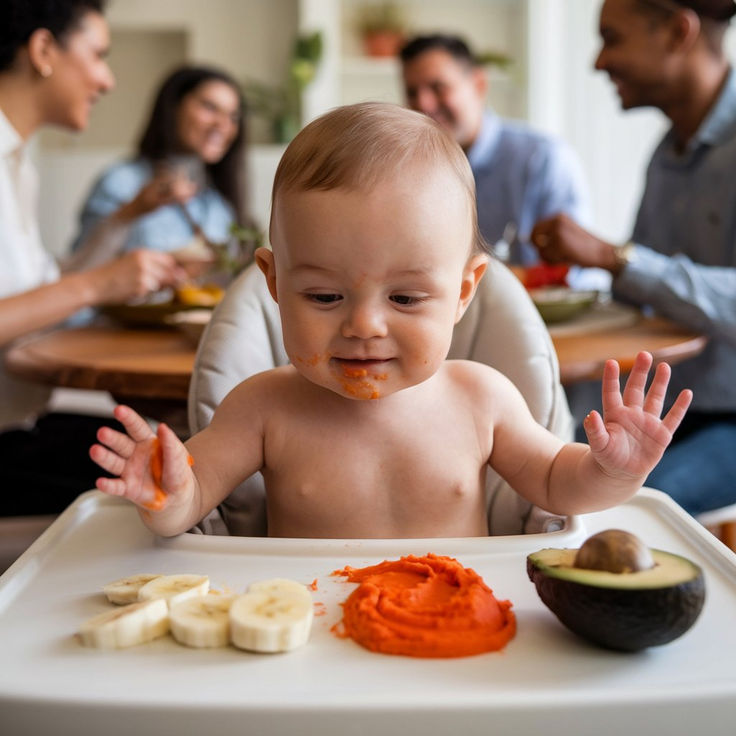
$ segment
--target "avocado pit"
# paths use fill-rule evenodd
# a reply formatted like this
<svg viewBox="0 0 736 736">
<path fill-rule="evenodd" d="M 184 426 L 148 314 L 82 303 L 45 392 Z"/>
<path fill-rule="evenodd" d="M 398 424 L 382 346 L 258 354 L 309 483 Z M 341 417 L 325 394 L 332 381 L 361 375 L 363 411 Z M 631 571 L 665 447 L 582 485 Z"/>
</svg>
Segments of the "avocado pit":
<svg viewBox="0 0 736 736">
<path fill-rule="evenodd" d="M 574 567 L 585 569 L 605 571 L 615 573 L 628 573 L 637 572 L 653 568 L 655 564 L 649 549 L 638 537 L 625 531 L 614 529 L 610 529 L 589 537 L 579 549 L 574 560 Z"/>
<path fill-rule="evenodd" d="M 605 648 L 631 652 L 667 643 L 684 634 L 696 621 L 704 604 L 705 584 L 701 568 L 686 558 L 662 550 L 650 549 L 635 536 L 619 530 L 607 530 L 590 538 L 578 549 L 544 549 L 527 556 L 527 572 L 541 599 L 565 626 L 580 636 Z"/>
</svg>

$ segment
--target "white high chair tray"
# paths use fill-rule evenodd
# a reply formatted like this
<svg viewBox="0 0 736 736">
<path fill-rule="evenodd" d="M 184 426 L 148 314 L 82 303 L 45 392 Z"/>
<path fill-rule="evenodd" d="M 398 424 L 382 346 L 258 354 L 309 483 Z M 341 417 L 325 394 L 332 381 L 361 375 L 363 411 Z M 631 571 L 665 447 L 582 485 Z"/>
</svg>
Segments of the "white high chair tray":
<svg viewBox="0 0 736 736">
<path fill-rule="evenodd" d="M 319 735 L 354 733 L 563 735 L 684 734 L 733 735 L 736 721 L 736 556 L 659 492 L 645 490 L 621 507 L 571 520 L 563 530 L 546 534 L 489 538 L 412 540 L 312 540 L 182 536 L 169 540 L 157 539 L 142 525 L 131 505 L 92 491 L 79 498 L 0 579 L 0 731 L 4 734 L 179 734 L 183 733 Z M 707 596 L 703 612 L 692 629 L 673 643 L 634 654 L 615 653 L 594 647 L 567 631 L 540 601 L 525 569 L 526 554 L 545 547 L 576 547 L 590 534 L 612 526 L 637 533 L 649 546 L 685 555 L 705 569 Z M 100 591 L 105 582 L 139 572 L 209 574 L 213 587 L 242 592 L 252 581 L 279 576 L 316 584 L 317 612 L 310 641 L 301 649 L 279 655 L 258 655 L 230 648 L 193 651 L 166 638 L 125 650 L 103 651 L 82 647 L 73 634 L 84 620 L 111 607 Z M 511 599 L 519 627 L 516 636 L 502 652 L 447 660 L 380 655 L 365 650 L 351 640 L 337 638 L 329 629 L 341 618 L 341 603 L 355 586 L 329 574 L 337 569 L 427 552 L 450 555 L 480 573 L 499 599 Z"/>
</svg>

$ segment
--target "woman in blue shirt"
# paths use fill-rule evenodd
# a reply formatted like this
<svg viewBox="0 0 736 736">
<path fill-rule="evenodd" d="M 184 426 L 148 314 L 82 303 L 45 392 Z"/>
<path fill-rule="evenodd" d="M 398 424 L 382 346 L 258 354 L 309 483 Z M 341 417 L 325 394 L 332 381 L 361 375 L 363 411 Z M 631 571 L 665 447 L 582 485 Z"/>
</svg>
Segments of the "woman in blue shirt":
<svg viewBox="0 0 736 736">
<path fill-rule="evenodd" d="M 186 66 L 176 70 L 165 79 L 156 97 L 148 123 L 139 143 L 136 157 L 112 165 L 97 180 L 83 208 L 80 231 L 73 245 L 75 265 L 95 265 L 110 259 L 120 252 L 141 247 L 165 251 L 177 250 L 188 245 L 199 232 L 213 242 L 227 241 L 232 223 L 246 224 L 244 181 L 244 100 L 236 82 L 223 71 L 211 68 Z"/>
</svg>

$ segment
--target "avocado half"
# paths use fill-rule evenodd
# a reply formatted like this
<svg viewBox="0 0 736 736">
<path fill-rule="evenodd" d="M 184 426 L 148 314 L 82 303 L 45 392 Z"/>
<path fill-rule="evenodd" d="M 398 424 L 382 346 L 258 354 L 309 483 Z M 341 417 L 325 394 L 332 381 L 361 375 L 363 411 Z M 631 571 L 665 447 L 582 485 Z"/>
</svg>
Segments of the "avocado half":
<svg viewBox="0 0 736 736">
<path fill-rule="evenodd" d="M 656 549 L 650 550 L 654 566 L 649 569 L 624 573 L 574 567 L 577 549 L 544 549 L 527 556 L 527 572 L 541 599 L 566 627 L 583 638 L 608 649 L 631 652 L 667 643 L 682 635 L 694 624 L 702 609 L 705 597 L 705 583 L 701 568 L 686 558 Z"/>
</svg>

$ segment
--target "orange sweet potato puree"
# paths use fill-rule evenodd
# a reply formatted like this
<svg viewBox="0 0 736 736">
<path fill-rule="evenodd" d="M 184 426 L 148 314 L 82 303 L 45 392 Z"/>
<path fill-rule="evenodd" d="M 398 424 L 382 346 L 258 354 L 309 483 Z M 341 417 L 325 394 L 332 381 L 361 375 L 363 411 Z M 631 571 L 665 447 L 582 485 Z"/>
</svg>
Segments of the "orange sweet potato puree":
<svg viewBox="0 0 736 736">
<path fill-rule="evenodd" d="M 163 461 L 163 453 L 159 438 L 155 436 L 152 443 L 152 453 L 150 463 L 150 469 L 154 482 L 154 498 L 149 502 L 142 504 L 143 508 L 152 511 L 160 511 L 165 507 L 168 494 L 161 488 Z M 194 461 L 191 455 L 188 455 L 188 464 L 193 467 Z"/>
<path fill-rule="evenodd" d="M 429 554 L 422 557 L 410 555 L 394 561 L 385 561 L 377 565 L 363 568 L 346 567 L 332 572 L 360 584 L 343 604 L 343 620 L 335 630 L 338 635 L 351 638 L 369 650 L 381 653 L 433 658 L 468 656 L 502 649 L 514 636 L 517 624 L 509 601 L 497 601 L 492 591 L 475 571 L 464 567 L 454 558 Z"/>
</svg>

